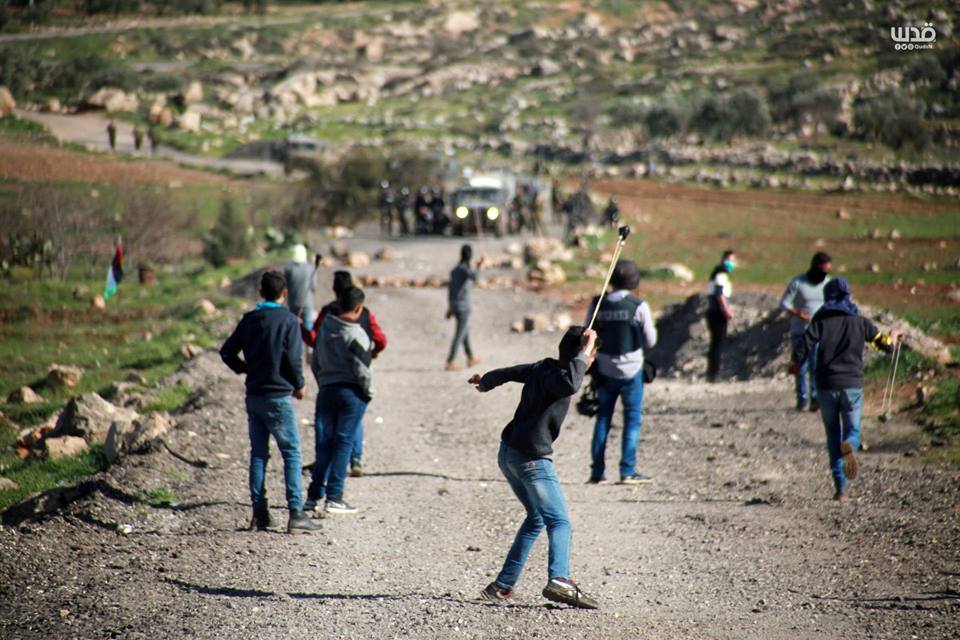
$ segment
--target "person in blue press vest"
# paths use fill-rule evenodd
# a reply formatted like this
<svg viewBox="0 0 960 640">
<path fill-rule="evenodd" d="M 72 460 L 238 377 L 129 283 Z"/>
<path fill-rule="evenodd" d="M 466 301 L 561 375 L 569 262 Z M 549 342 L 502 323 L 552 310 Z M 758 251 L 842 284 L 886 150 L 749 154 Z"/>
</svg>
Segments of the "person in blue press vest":
<svg viewBox="0 0 960 640">
<path fill-rule="evenodd" d="M 639 270 L 633 261 L 622 259 L 615 266 L 611 279 L 612 291 L 604 297 L 599 309 L 595 326 L 599 339 L 599 345 L 594 374 L 598 405 L 598 412 L 591 446 L 592 466 L 589 483 L 598 484 L 605 481 L 605 448 L 617 399 L 621 398 L 623 405 L 624 425 L 619 473 L 621 484 L 649 484 L 653 478 L 636 472 L 636 457 L 641 428 L 644 385 L 643 373 L 644 351 L 656 345 L 657 333 L 649 306 L 646 302 L 632 294 L 639 284 Z M 588 312 L 587 324 L 592 317 L 597 301 L 595 297 Z"/>
</svg>

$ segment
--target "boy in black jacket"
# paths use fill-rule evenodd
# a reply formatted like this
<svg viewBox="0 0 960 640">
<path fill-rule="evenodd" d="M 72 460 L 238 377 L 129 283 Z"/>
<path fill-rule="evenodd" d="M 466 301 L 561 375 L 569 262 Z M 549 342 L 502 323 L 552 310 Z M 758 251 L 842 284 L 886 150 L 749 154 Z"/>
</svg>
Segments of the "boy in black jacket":
<svg viewBox="0 0 960 640">
<path fill-rule="evenodd" d="M 548 582 L 542 593 L 548 600 L 596 610 L 598 602 L 583 592 L 569 577 L 571 530 L 563 491 L 551 460 L 552 444 L 558 436 L 572 396 L 581 386 L 583 378 L 595 355 L 596 332 L 573 326 L 561 340 L 558 359 L 545 359 L 535 363 L 499 369 L 471 377 L 468 382 L 484 393 L 510 381 L 523 383 L 520 401 L 513 418 L 502 432 L 498 461 L 499 467 L 527 513 L 498 576 L 481 594 L 481 598 L 496 601 L 509 599 L 531 549 L 539 534 L 546 528 L 549 540 Z"/>
<path fill-rule="evenodd" d="M 841 502 L 845 500 L 849 480 L 855 479 L 858 473 L 858 464 L 854 454 L 860 443 L 860 429 L 863 398 L 863 352 L 865 344 L 889 352 L 899 337 L 899 333 L 884 334 L 868 319 L 860 315 L 857 307 L 852 301 L 849 286 L 845 279 L 837 278 L 827 283 L 824 289 L 825 302 L 814 316 L 803 337 L 803 341 L 798 341 L 792 355 L 791 374 L 799 370 L 799 363 L 805 362 L 808 355 L 819 344 L 816 360 L 815 375 L 821 414 L 825 428 L 830 465 L 835 486 L 834 499 Z"/>
<path fill-rule="evenodd" d="M 284 305 L 287 292 L 284 276 L 276 271 L 268 271 L 261 278 L 260 294 L 265 299 L 253 310 L 245 314 L 219 351 L 222 359 L 236 374 L 246 374 L 246 404 L 251 451 L 249 479 L 253 510 L 251 529 L 265 530 L 272 526 L 265 489 L 265 475 L 269 452 L 269 436 L 273 435 L 283 458 L 287 505 L 289 510 L 288 533 L 315 531 L 319 526 L 302 513 L 301 460 L 298 424 L 293 398 L 303 399 L 304 383 L 299 321 Z"/>
</svg>

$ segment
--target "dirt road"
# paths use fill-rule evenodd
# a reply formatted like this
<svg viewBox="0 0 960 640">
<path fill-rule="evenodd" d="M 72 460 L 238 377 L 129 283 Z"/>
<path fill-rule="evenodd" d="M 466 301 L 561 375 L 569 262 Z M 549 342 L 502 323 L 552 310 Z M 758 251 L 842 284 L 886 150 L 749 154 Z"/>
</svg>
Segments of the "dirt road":
<svg viewBox="0 0 960 640">
<path fill-rule="evenodd" d="M 574 531 L 573 577 L 603 602 L 596 612 L 549 607 L 539 594 L 546 580 L 546 540 L 536 546 L 511 606 L 478 603 L 475 595 L 495 576 L 522 514 L 495 466 L 499 432 L 512 413 L 520 389 L 506 387 L 481 396 L 464 382 L 467 374 L 442 371 L 451 325 L 443 322 L 444 291 L 427 289 L 369 290 L 369 302 L 390 337 L 390 347 L 375 364 L 377 396 L 367 412 L 366 478 L 347 480 L 347 498 L 363 510 L 358 515 L 327 518 L 320 534 L 296 537 L 239 530 L 249 518 L 242 380 L 230 374 L 213 353 L 199 357 L 177 375 L 201 394 L 177 416 L 179 425 L 167 443 L 186 457 L 209 461 L 209 468 L 196 468 L 162 451 L 129 459 L 107 472 L 104 490 L 74 504 L 61 515 L 0 530 L 0 635 L 4 638 L 393 638 L 818 638 L 957 638 L 960 633 L 960 483 L 956 470 L 919 464 L 898 453 L 904 442 L 919 437 L 910 425 L 866 423 L 870 446 L 848 505 L 833 504 L 820 425 L 815 416 L 794 413 L 787 382 L 767 380 L 712 385 L 659 381 L 648 388 L 639 469 L 657 479 L 652 487 L 586 486 L 591 422 L 572 413 L 556 446 L 555 462 L 569 500 Z M 559 336 L 509 334 L 509 321 L 554 304 L 525 292 L 477 290 L 473 337 L 484 368 L 537 359 L 552 353 Z M 457 255 L 458 242 L 397 243 L 405 258 L 390 268 L 421 274 L 448 270 Z M 284 521 L 279 456 L 275 450 L 268 480 L 274 515 Z M 172 505 L 151 507 L 133 498 L 163 489 L 176 495 Z M 313 382 L 309 397 L 298 405 L 301 419 L 312 418 Z M 314 438 L 306 424 L 301 431 L 308 451 Z"/>
<path fill-rule="evenodd" d="M 137 151 L 134 144 L 132 124 L 121 120 L 114 120 L 117 130 L 116 152 L 146 158 L 150 157 L 170 160 L 186 166 L 212 170 L 224 170 L 240 176 L 283 176 L 283 167 L 280 163 L 264 160 L 214 158 L 186 153 L 161 144 L 155 153 L 151 153 L 149 140 L 144 139 L 142 149 Z M 43 125 L 60 141 L 77 144 L 94 151 L 110 151 L 106 128 L 109 120 L 104 114 L 95 112 L 73 115 L 56 114 L 17 110 L 16 116 Z"/>
</svg>

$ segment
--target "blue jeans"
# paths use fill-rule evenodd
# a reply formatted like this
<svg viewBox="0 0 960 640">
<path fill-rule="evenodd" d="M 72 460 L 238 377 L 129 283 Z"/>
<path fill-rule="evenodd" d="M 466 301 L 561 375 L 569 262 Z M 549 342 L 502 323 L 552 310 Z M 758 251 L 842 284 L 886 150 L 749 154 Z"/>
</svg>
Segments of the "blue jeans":
<svg viewBox="0 0 960 640">
<path fill-rule="evenodd" d="M 562 488 L 554 470 L 552 461 L 547 458 L 533 458 L 516 450 L 501 442 L 498 457 L 498 465 L 513 491 L 526 511 L 526 517 L 519 529 L 496 581 L 501 588 L 512 589 L 518 580 L 532 547 L 541 532 L 546 528 L 549 542 L 548 561 L 548 578 L 569 577 L 569 570 L 572 533 Z"/>
<path fill-rule="evenodd" d="M 274 397 L 249 395 L 245 397 L 248 417 L 248 428 L 251 447 L 249 470 L 249 481 L 252 503 L 255 508 L 261 508 L 267 505 L 265 485 L 266 468 L 269 457 L 269 436 L 273 435 L 283 458 L 287 505 L 290 510 L 302 510 L 301 456 L 297 418 L 293 398 L 289 396 Z"/>
<path fill-rule="evenodd" d="M 836 490 L 841 495 L 845 493 L 848 483 L 844 472 L 840 446 L 842 442 L 849 441 L 854 451 L 859 448 L 862 405 L 863 397 L 861 388 L 851 388 L 842 390 L 820 389 L 818 393 L 821 414 L 825 429 L 830 466 Z"/>
<path fill-rule="evenodd" d="M 452 362 L 455 360 L 461 343 L 468 358 L 472 358 L 473 354 L 469 337 L 469 326 L 470 310 L 459 310 L 453 309 L 453 316 L 456 322 L 455 334 L 449 352 L 447 361 Z"/>
<path fill-rule="evenodd" d="M 316 459 L 308 492 L 308 500 L 315 503 L 325 496 L 331 500 L 341 500 L 343 495 L 345 480 L 358 425 L 362 420 L 367 404 L 358 386 L 350 384 L 334 384 L 320 387 L 317 395 L 315 420 L 316 438 Z"/>
<path fill-rule="evenodd" d="M 363 448 L 364 430 L 363 420 L 358 421 L 353 443 L 352 451 L 350 457 L 350 465 L 359 465 L 362 461 Z"/>
<path fill-rule="evenodd" d="M 591 446 L 592 460 L 591 478 L 598 479 L 605 477 L 605 448 L 617 399 L 622 397 L 624 427 L 620 465 L 620 478 L 635 474 L 636 470 L 636 454 L 642 423 L 642 411 L 644 387 L 642 372 L 630 379 L 618 379 L 597 374 L 597 396 L 599 407 Z"/>
<path fill-rule="evenodd" d="M 799 370 L 795 378 L 795 389 L 797 404 L 799 407 L 805 405 L 808 400 L 813 401 L 817 401 L 817 391 L 815 377 L 817 350 L 818 344 L 809 353 L 805 361 L 800 364 Z M 791 345 L 794 352 L 798 349 L 798 343 L 803 343 L 803 334 L 791 335 Z M 808 392 L 808 382 L 809 384 L 809 395 Z"/>
</svg>

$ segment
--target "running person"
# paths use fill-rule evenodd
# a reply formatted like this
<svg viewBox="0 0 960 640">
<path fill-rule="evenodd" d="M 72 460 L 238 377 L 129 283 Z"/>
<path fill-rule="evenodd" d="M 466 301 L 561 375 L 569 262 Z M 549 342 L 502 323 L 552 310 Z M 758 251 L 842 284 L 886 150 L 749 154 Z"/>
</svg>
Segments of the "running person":
<svg viewBox="0 0 960 640">
<path fill-rule="evenodd" d="M 596 332 L 573 326 L 563 337 L 559 346 L 559 359 L 549 359 L 491 371 L 482 376 L 476 374 L 467 381 L 483 393 L 509 382 L 523 383 L 520 400 L 513 418 L 502 431 L 497 464 L 526 512 L 526 517 L 519 529 L 499 574 L 481 593 L 481 599 L 503 601 L 510 598 L 534 543 L 545 527 L 549 541 L 548 564 L 548 582 L 542 593 L 548 600 L 594 610 L 600 606 L 595 599 L 585 594 L 570 578 L 571 530 L 564 493 L 551 461 L 552 444 L 558 436 L 572 396 L 578 391 L 595 354 Z"/>
<path fill-rule="evenodd" d="M 823 304 L 824 300 L 823 290 L 829 279 L 828 274 L 831 269 L 831 257 L 823 252 L 817 252 L 812 258 L 808 271 L 793 278 L 788 285 L 779 305 L 790 315 L 790 332 L 791 348 L 796 349 L 813 317 Z M 819 410 L 816 382 L 814 372 L 815 367 L 816 349 L 813 349 L 799 366 L 795 379 L 796 407 L 798 411 L 805 411 L 809 399 L 809 411 L 814 412 Z"/>
<path fill-rule="evenodd" d="M 900 333 L 884 334 L 868 319 L 860 315 L 857 306 L 853 303 L 848 283 L 842 278 L 835 278 L 824 287 L 825 302 L 816 314 L 792 353 L 791 373 L 796 373 L 811 351 L 818 349 L 815 371 L 821 415 L 824 424 L 829 461 L 835 488 L 834 499 L 843 502 L 846 497 L 849 481 L 855 479 L 858 473 L 858 464 L 854 454 L 860 443 L 860 432 L 863 397 L 863 351 L 866 344 L 890 352 Z"/>
</svg>

